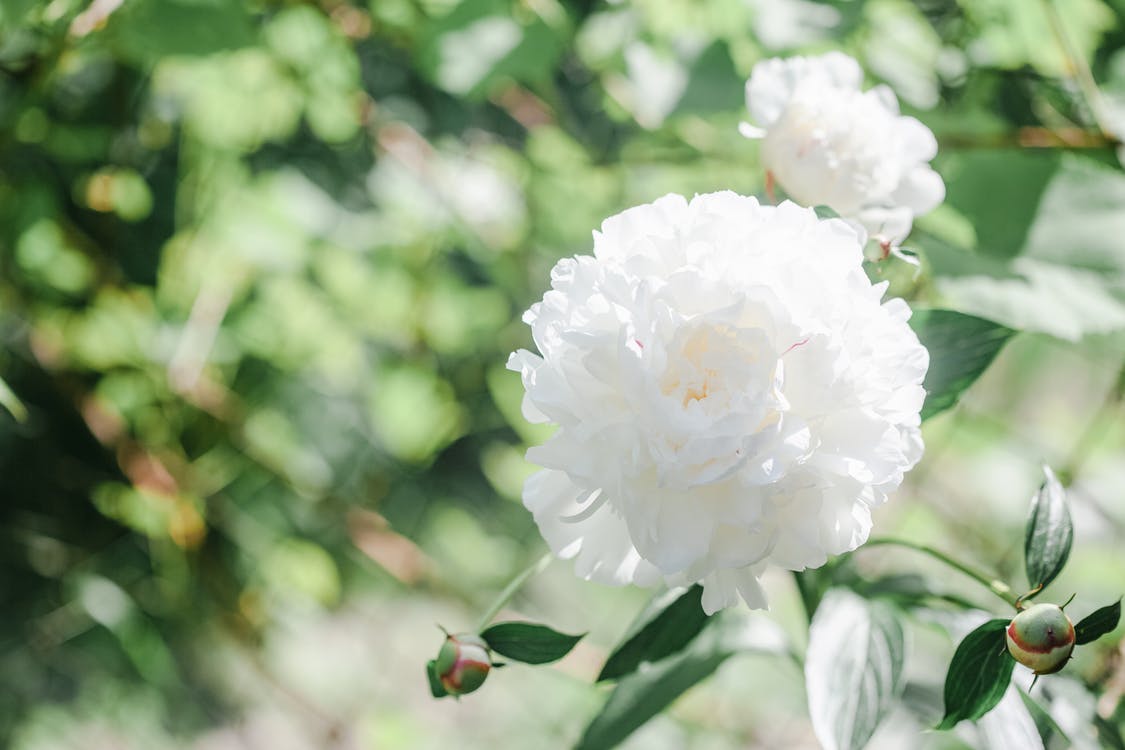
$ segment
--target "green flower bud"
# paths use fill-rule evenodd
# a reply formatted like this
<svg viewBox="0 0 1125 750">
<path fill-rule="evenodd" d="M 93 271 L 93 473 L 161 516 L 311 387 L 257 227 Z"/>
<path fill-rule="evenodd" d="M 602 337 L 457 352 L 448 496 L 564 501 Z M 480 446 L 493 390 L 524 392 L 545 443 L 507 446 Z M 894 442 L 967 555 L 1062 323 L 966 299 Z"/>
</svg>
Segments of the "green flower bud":
<svg viewBox="0 0 1125 750">
<path fill-rule="evenodd" d="M 1016 661 L 1032 669 L 1036 675 L 1052 674 L 1061 670 L 1069 659 L 1075 643 L 1075 630 L 1073 624 L 1061 607 L 1053 604 L 1040 603 L 1023 610 L 1012 620 L 1006 631 L 1007 648 Z"/>
<path fill-rule="evenodd" d="M 483 684 L 491 667 L 491 658 L 489 649 L 485 641 L 478 636 L 469 634 L 448 635 L 440 650 L 434 665 L 441 684 L 450 695 L 457 696 L 473 692 Z"/>
</svg>

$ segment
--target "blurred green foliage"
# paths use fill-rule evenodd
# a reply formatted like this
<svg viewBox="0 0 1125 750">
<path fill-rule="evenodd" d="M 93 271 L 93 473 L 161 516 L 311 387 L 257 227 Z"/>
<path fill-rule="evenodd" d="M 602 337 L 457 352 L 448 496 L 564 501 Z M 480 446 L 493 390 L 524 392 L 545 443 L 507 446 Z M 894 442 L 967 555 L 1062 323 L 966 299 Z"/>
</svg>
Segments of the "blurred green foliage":
<svg viewBox="0 0 1125 750">
<path fill-rule="evenodd" d="M 608 4 L 582 0 L 397 0 L 294 2 L 263 0 L 6 0 L 0 7 L 0 489 L 0 738 L 22 747 L 70 747 L 83 735 L 55 721 L 64 715 L 95 716 L 145 749 L 163 747 L 238 719 L 252 702 L 235 687 L 243 673 L 266 674 L 261 655 L 295 612 L 338 610 L 365 597 L 415 596 L 475 608 L 538 548 L 533 523 L 518 503 L 525 445 L 545 436 L 519 416 L 520 384 L 502 368 L 507 352 L 529 343 L 518 314 L 542 294 L 556 259 L 589 250 L 590 230 L 619 209 L 673 191 L 761 191 L 754 147 L 737 134 L 744 77 L 762 56 L 832 47 L 851 52 L 938 133 L 950 199 L 919 223 L 913 241 L 926 259 L 922 276 L 896 264 L 874 269 L 916 302 L 950 305 L 1019 328 L 1074 339 L 1093 333 L 1114 353 L 1125 323 L 1125 180 L 1113 150 L 1125 115 L 1125 1 L 1066 0 L 1064 34 L 1091 65 L 1105 101 L 1090 102 L 1043 3 L 1023 0 L 647 0 Z M 423 747 L 417 727 L 378 713 L 368 747 Z"/>
</svg>

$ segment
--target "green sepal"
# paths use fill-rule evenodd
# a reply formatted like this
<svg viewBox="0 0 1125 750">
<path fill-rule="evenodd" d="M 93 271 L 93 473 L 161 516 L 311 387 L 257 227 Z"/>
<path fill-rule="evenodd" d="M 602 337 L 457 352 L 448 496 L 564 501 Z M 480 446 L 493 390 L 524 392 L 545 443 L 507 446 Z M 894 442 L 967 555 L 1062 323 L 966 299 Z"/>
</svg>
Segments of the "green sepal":
<svg viewBox="0 0 1125 750">
<path fill-rule="evenodd" d="M 431 693 L 434 698 L 448 697 L 449 693 L 445 689 L 440 680 L 436 665 L 436 660 L 432 659 L 426 663 L 426 673 Z"/>
</svg>

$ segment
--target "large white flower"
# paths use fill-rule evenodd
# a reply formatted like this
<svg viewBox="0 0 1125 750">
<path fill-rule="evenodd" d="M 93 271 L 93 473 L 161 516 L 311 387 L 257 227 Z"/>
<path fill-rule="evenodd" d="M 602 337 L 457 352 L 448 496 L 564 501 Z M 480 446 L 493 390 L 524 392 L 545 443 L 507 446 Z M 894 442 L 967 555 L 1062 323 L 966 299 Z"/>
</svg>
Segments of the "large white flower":
<svg viewBox="0 0 1125 750">
<path fill-rule="evenodd" d="M 906 323 L 911 310 L 899 299 L 881 302 L 886 284 L 872 285 L 861 268 L 861 237 L 843 220 L 819 220 L 812 211 L 787 202 L 773 208 L 727 191 L 686 199 L 674 194 L 607 219 L 594 235 L 594 255 L 562 259 L 552 271 L 552 289 L 524 315 L 541 356 L 523 349 L 511 355 L 507 366 L 523 375 L 525 418 L 559 425 L 551 440 L 528 451 L 528 459 L 546 468 L 528 479 L 523 496 L 550 548 L 560 557 L 575 559 L 578 576 L 611 584 L 704 583 L 703 607 L 710 613 L 743 599 L 752 607 L 766 606 L 758 579 L 769 564 L 795 570 L 823 565 L 828 556 L 854 549 L 867 539 L 873 507 L 885 501 L 923 452 L 919 424 L 928 354 Z"/>
<path fill-rule="evenodd" d="M 743 123 L 740 131 L 749 138 L 762 138 L 761 157 L 763 166 L 792 199 L 807 206 L 827 205 L 843 217 L 859 222 L 875 238 L 887 244 L 897 244 L 909 233 L 914 217 L 928 212 L 942 202 L 946 190 L 940 176 L 927 164 L 937 153 L 937 144 L 932 132 L 915 118 L 900 115 L 896 96 L 886 85 L 862 91 L 863 73 L 856 60 L 837 51 L 817 57 L 772 58 L 756 64 L 746 85 L 746 100 L 754 125 Z"/>
</svg>

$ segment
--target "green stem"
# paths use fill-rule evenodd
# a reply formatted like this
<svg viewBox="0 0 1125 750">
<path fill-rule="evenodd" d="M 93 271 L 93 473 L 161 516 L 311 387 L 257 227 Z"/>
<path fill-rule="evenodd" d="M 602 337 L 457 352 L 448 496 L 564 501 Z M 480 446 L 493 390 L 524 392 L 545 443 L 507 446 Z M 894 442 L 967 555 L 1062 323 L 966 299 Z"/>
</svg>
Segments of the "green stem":
<svg viewBox="0 0 1125 750">
<path fill-rule="evenodd" d="M 886 537 L 877 537 L 867 541 L 864 547 L 879 546 L 896 546 L 914 550 L 928 555 L 959 571 L 984 586 L 992 593 L 1014 608 L 1018 608 L 1018 598 L 1009 585 L 970 566 L 955 559 L 940 551 L 928 546 L 904 540 Z"/>
<path fill-rule="evenodd" d="M 513 578 L 500 593 L 497 598 L 481 617 L 477 632 L 483 631 L 528 579 L 545 569 L 553 558 L 553 553 L 547 552 L 533 564 Z"/>
<path fill-rule="evenodd" d="M 819 603 L 819 598 L 815 583 L 808 578 L 808 571 L 793 571 L 793 575 L 806 616 L 807 621 L 811 624 L 812 619 Z"/>
</svg>

